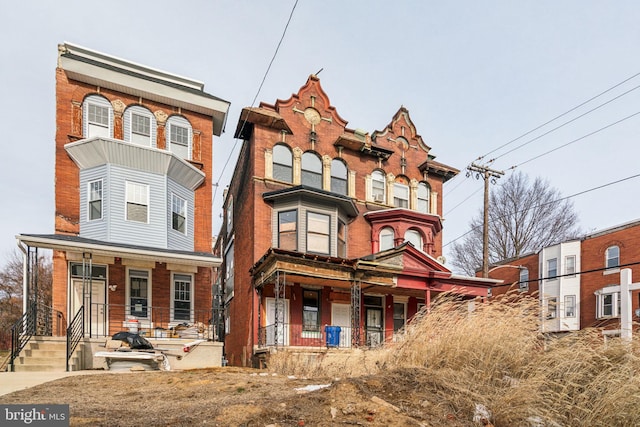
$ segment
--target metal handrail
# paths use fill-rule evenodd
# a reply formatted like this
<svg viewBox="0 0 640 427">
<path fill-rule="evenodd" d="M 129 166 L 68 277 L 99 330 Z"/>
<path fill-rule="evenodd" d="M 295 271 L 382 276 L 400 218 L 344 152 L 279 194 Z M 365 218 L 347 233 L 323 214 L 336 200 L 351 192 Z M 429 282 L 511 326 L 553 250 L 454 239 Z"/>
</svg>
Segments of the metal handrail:
<svg viewBox="0 0 640 427">
<path fill-rule="evenodd" d="M 66 352 L 66 371 L 69 371 L 69 361 L 79 343 L 84 336 L 84 305 L 78 311 L 71 322 L 67 329 Z"/>
<path fill-rule="evenodd" d="M 57 310 L 43 304 L 31 302 L 26 311 L 16 323 L 11 327 L 11 350 L 9 363 L 11 367 L 11 371 L 14 371 L 14 362 L 26 345 L 34 335 L 44 336 L 61 335 L 64 318 L 63 314 Z"/>
</svg>

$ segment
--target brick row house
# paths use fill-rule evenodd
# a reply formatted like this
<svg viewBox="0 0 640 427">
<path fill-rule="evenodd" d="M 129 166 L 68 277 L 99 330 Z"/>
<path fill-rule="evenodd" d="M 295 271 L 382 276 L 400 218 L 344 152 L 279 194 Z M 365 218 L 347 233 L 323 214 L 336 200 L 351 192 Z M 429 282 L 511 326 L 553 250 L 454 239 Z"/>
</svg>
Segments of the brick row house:
<svg viewBox="0 0 640 427">
<path fill-rule="evenodd" d="M 604 336 L 616 336 L 620 334 L 621 324 L 622 297 L 620 286 L 620 273 L 623 268 L 630 268 L 634 282 L 640 282 L 640 221 L 636 220 L 631 222 L 592 233 L 581 238 L 560 243 L 544 248 L 536 254 L 530 254 L 521 258 L 508 260 L 493 266 L 490 277 L 503 280 L 506 285 L 512 284 L 521 291 L 536 295 L 540 299 L 542 328 L 544 332 L 559 333 L 593 327 L 602 328 Z M 636 323 L 639 319 L 635 311 L 640 309 L 640 292 L 636 290 L 630 293 L 630 301 L 632 316 Z M 509 286 L 502 286 L 496 293 L 504 292 Z"/>
<path fill-rule="evenodd" d="M 85 333 L 92 336 L 107 336 L 135 325 L 149 334 L 185 323 L 204 325 L 204 335 L 210 335 L 213 271 L 222 261 L 212 253 L 212 184 L 213 138 L 221 134 L 225 126 L 229 103 L 204 91 L 204 83 L 154 69 L 68 43 L 60 44 L 56 74 L 55 196 L 55 234 L 21 234 L 16 237 L 27 258 L 37 249 L 53 249 L 53 310 L 64 318 L 65 327 L 83 308 Z M 28 278 L 25 283 L 25 304 L 34 298 L 36 282 Z"/>
<path fill-rule="evenodd" d="M 457 174 L 459 170 L 438 162 L 412 122 L 406 108 L 400 108 L 386 127 L 370 134 L 360 129 L 351 129 L 331 104 L 317 77 L 312 75 L 296 94 L 285 100 L 242 109 L 235 135 L 243 143 L 231 182 L 225 193 L 223 224 L 213 252 L 224 260 L 217 283 L 222 290 L 226 331 L 225 350 L 229 364 L 246 366 L 258 363 L 260 357 L 274 347 L 293 349 L 336 347 L 375 346 L 394 338 L 410 318 L 441 292 L 454 292 L 466 298 L 486 298 L 499 281 L 457 276 L 442 264 L 442 217 L 443 183 Z"/>
</svg>

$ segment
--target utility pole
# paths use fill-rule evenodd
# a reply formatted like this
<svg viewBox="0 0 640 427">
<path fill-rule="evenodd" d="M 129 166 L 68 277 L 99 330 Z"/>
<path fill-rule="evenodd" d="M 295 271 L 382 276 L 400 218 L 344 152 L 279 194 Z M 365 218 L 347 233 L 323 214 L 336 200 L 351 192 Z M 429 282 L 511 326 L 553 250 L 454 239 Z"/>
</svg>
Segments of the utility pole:
<svg viewBox="0 0 640 427">
<path fill-rule="evenodd" d="M 467 167 L 468 171 L 467 176 L 474 172 L 477 179 L 479 179 L 481 175 L 484 180 L 484 207 L 483 230 L 483 278 L 489 278 L 489 255 L 488 244 L 489 230 L 488 226 L 489 204 L 489 182 L 495 184 L 496 180 L 502 176 L 504 172 L 491 169 L 486 166 L 473 164 Z"/>
</svg>

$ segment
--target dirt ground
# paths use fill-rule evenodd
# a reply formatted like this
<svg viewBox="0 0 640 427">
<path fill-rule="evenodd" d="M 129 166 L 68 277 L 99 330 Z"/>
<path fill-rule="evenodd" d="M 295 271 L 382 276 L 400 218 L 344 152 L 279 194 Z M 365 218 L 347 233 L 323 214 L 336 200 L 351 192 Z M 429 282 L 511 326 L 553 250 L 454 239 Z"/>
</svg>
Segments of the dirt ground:
<svg viewBox="0 0 640 427">
<path fill-rule="evenodd" d="M 223 426 L 323 426 L 346 425 L 381 426 L 455 426 L 474 425 L 469 422 L 461 422 L 449 408 L 439 406 L 430 399 L 410 379 L 419 373 L 397 372 L 382 375 L 346 379 L 332 378 L 317 378 L 309 379 L 283 376 L 264 371 L 227 367 L 214 369 L 176 372 L 153 371 L 141 372 L 107 373 L 100 375 L 72 376 L 0 397 L 1 404 L 70 404 L 71 426 L 183 426 L 200 425 Z"/>
</svg>

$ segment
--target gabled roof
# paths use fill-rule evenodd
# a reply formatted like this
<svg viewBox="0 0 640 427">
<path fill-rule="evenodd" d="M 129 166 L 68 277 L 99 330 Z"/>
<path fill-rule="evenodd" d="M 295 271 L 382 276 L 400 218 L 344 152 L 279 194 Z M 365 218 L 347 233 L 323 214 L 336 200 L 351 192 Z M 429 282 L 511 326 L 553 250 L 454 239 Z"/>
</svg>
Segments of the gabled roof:
<svg viewBox="0 0 640 427">
<path fill-rule="evenodd" d="M 360 260 L 378 263 L 380 265 L 401 266 L 403 273 L 425 277 L 433 277 L 446 278 L 451 276 L 451 271 L 431 256 L 417 249 L 410 242 L 406 241 L 398 246 L 370 255 L 360 258 Z"/>
</svg>

